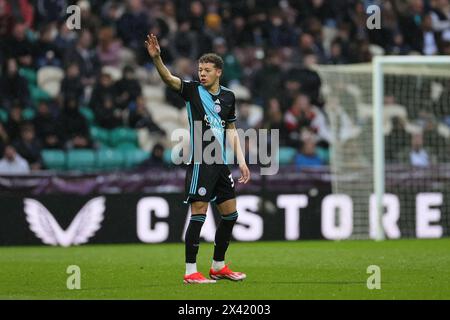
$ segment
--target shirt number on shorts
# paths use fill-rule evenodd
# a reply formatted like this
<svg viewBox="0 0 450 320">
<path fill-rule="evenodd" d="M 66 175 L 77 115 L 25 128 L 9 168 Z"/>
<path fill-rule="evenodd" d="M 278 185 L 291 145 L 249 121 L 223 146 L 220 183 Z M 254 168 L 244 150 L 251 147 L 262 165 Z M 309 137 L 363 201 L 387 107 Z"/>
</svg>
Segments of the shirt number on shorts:
<svg viewBox="0 0 450 320">
<path fill-rule="evenodd" d="M 231 173 L 228 177 L 230 178 L 231 183 L 231 187 L 235 188 L 234 187 L 234 181 L 232 177 L 232 175 Z"/>
</svg>

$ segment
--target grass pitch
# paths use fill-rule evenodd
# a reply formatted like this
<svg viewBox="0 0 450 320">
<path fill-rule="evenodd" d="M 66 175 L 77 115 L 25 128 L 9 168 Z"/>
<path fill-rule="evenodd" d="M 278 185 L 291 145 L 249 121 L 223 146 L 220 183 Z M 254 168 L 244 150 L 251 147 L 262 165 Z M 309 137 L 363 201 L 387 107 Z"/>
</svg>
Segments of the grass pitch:
<svg viewBox="0 0 450 320">
<path fill-rule="evenodd" d="M 92 245 L 66 248 L 48 247 L 0 247 L 0 299 L 172 299 L 179 300 L 202 299 L 415 299 L 450 299 L 450 239 L 434 240 L 400 240 L 379 242 L 369 241 L 343 241 L 339 242 L 321 241 L 231 243 L 227 257 L 232 269 L 247 273 L 247 280 L 237 283 L 224 280 L 208 285 L 184 285 L 181 280 L 184 273 L 184 244 Z M 199 270 L 206 275 L 209 269 L 213 248 L 212 244 L 202 243 L 197 262 Z M 70 275 L 65 272 L 70 264 L 81 268 L 81 290 L 68 290 L 65 283 Z M 367 285 L 367 267 L 375 264 L 381 268 L 381 289 L 368 290 Z"/>
</svg>

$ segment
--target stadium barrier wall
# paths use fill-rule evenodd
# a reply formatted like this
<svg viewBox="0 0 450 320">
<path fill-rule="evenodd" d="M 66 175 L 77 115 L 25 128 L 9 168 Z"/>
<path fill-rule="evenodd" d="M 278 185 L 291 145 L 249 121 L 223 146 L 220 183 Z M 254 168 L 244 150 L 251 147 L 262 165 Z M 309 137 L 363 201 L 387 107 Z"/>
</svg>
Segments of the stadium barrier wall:
<svg viewBox="0 0 450 320">
<path fill-rule="evenodd" d="M 190 213 L 188 206 L 183 203 L 184 169 L 161 169 L 118 173 L 17 176 L 0 176 L 0 245 L 52 245 L 67 246 L 89 243 L 145 243 L 182 242 Z M 275 176 L 261 176 L 252 171 L 253 179 L 248 185 L 236 184 L 239 219 L 233 231 L 234 241 L 326 239 L 333 240 L 355 239 L 355 226 L 367 224 L 367 238 L 376 238 L 375 196 L 371 195 L 364 222 L 357 221 L 353 206 L 353 199 L 347 194 L 331 194 L 331 177 L 327 168 L 301 170 L 285 167 Z M 384 198 L 385 210 L 383 223 L 387 238 L 437 238 L 449 236 L 450 231 L 449 194 L 446 187 L 450 179 L 448 168 L 415 169 L 398 166 L 389 169 L 389 183 L 396 184 L 397 194 L 386 194 Z M 220 217 L 214 205 L 210 209 L 201 235 L 203 240 L 212 242 Z M 238 171 L 233 170 L 233 177 L 239 176 Z M 347 179 L 359 179 L 356 175 Z M 420 184 L 415 183 L 420 176 Z"/>
</svg>

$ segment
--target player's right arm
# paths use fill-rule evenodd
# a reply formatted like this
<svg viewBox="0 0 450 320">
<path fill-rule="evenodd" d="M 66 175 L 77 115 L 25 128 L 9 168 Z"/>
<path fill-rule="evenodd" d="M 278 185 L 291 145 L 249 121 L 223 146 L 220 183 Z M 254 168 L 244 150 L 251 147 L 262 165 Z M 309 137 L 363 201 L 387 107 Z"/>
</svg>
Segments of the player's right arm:
<svg viewBox="0 0 450 320">
<path fill-rule="evenodd" d="M 154 64 L 161 78 L 169 87 L 178 92 L 181 90 L 182 83 L 181 79 L 177 77 L 172 75 L 163 62 L 160 55 L 161 51 L 158 41 L 155 35 L 151 34 L 152 35 L 147 35 L 147 41 L 144 41 L 148 52 L 153 61 Z"/>
</svg>

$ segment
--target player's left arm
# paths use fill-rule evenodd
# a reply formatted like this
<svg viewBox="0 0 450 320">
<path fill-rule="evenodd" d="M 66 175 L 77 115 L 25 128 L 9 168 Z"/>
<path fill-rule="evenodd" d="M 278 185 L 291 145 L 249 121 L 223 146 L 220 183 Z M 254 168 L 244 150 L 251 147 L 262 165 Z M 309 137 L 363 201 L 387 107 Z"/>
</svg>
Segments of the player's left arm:
<svg viewBox="0 0 450 320">
<path fill-rule="evenodd" d="M 237 182 L 246 184 L 250 179 L 250 172 L 246 163 L 241 147 L 238 134 L 234 122 L 232 123 L 227 123 L 226 127 L 228 139 L 233 151 L 237 158 L 239 166 L 241 172 L 241 176 Z"/>
</svg>

